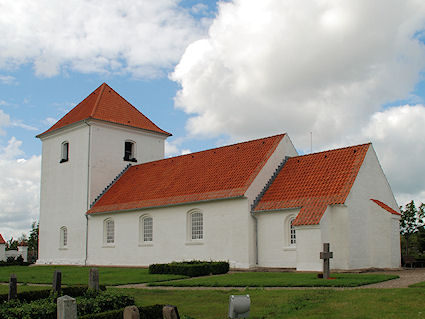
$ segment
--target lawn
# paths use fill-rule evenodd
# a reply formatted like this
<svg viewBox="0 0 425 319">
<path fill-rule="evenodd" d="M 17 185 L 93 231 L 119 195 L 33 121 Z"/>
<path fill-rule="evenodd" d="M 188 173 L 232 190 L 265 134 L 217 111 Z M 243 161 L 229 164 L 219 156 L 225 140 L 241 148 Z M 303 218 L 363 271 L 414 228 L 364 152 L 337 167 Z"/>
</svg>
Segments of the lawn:
<svg viewBox="0 0 425 319">
<path fill-rule="evenodd" d="M 317 289 L 311 290 L 278 290 L 248 289 L 241 291 L 233 290 L 229 291 L 207 290 L 160 290 L 126 289 L 126 293 L 135 297 L 137 305 L 150 305 L 155 303 L 177 305 L 181 317 L 185 315 L 198 319 L 222 319 L 227 318 L 229 295 L 234 294 L 249 294 L 251 298 L 251 309 L 250 318 L 255 319 L 304 318 L 360 318 L 365 319 L 372 318 L 425 318 L 424 302 L 425 298 L 425 289 L 410 289 L 366 289 L 344 290 Z"/>
<path fill-rule="evenodd" d="M 54 270 L 60 270 L 62 273 L 62 284 L 68 285 L 81 284 L 88 284 L 89 270 L 92 267 L 70 266 L 5 266 L 0 268 L 0 282 L 8 282 L 11 273 L 16 274 L 18 282 L 25 283 L 39 283 L 52 284 Z M 150 283 L 156 281 L 160 281 L 187 278 L 186 276 L 171 275 L 148 274 L 148 269 L 140 268 L 101 267 L 97 267 L 99 270 L 99 280 L 101 285 L 116 285 L 134 283 Z"/>
<path fill-rule="evenodd" d="M 311 273 L 285 273 L 263 272 L 245 272 L 241 273 L 234 273 L 222 275 L 194 278 L 163 282 L 153 282 L 148 284 L 151 286 L 161 286 L 192 287 L 200 286 L 209 287 L 354 287 L 388 280 L 397 278 L 399 277 L 394 275 L 372 274 L 332 274 L 333 279 L 326 280 L 317 278 L 317 274 Z"/>
<path fill-rule="evenodd" d="M 414 284 L 409 286 L 409 287 L 416 288 L 425 288 L 425 282 L 421 282 Z"/>
</svg>

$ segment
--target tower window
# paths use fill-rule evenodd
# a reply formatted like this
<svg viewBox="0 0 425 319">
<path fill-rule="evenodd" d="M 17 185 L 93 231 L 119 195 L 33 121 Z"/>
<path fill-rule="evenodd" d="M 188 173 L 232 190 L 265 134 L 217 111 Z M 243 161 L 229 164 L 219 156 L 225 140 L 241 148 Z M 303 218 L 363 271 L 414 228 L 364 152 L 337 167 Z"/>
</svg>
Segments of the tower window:
<svg viewBox="0 0 425 319">
<path fill-rule="evenodd" d="M 67 246 L 68 240 L 67 227 L 64 226 L 60 228 L 60 248 L 66 248 Z"/>
<path fill-rule="evenodd" d="M 136 158 L 135 157 L 135 143 L 131 141 L 125 141 L 124 150 L 124 161 L 137 162 Z"/>
<path fill-rule="evenodd" d="M 69 142 L 63 142 L 61 145 L 61 158 L 60 163 L 67 162 L 69 159 Z"/>
</svg>

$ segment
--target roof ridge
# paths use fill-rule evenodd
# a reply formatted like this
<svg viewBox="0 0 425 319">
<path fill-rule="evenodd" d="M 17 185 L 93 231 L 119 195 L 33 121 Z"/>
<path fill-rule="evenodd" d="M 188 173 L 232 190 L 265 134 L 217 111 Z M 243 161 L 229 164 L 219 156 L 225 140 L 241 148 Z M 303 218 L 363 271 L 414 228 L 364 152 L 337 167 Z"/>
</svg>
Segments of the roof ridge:
<svg viewBox="0 0 425 319">
<path fill-rule="evenodd" d="M 326 150 L 321 151 L 307 154 L 299 155 L 291 157 L 293 158 L 297 158 L 311 156 L 329 152 L 342 150 L 351 148 L 364 146 L 373 144 L 371 142 L 367 142 L 367 143 L 360 144 L 348 146 L 337 148 Z"/>
<path fill-rule="evenodd" d="M 103 82 L 100 87 L 100 92 L 97 98 L 91 113 L 90 112 L 90 117 L 92 117 L 93 118 L 97 108 L 100 102 L 100 100 L 102 96 L 105 89 L 105 85 L 106 86 L 108 85 L 104 82 Z"/>
<path fill-rule="evenodd" d="M 284 136 L 288 133 L 280 133 L 282 134 L 278 134 L 266 137 L 254 139 L 255 140 L 250 140 L 222 146 L 217 147 L 203 150 L 186 154 L 179 155 L 166 158 L 158 160 L 147 162 L 139 164 L 132 166 L 134 167 L 147 164 L 150 163 L 158 162 L 170 160 L 183 157 L 187 157 L 193 155 L 209 151 L 212 151 L 225 148 L 234 146 L 253 142 L 261 140 L 264 140 L 277 137 L 278 136 Z"/>
</svg>

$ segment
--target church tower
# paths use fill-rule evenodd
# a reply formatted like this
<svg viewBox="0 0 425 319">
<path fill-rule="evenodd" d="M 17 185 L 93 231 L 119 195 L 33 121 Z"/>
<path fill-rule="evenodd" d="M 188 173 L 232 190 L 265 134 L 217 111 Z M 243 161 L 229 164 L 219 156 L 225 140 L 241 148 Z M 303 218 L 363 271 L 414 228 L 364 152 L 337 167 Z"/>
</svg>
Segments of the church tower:
<svg viewBox="0 0 425 319">
<path fill-rule="evenodd" d="M 128 165 L 153 161 L 164 158 L 164 142 L 171 134 L 158 127 L 105 83 L 104 83 L 93 92 L 49 129 L 37 136 L 42 142 L 41 193 L 40 211 L 39 264 L 85 264 L 87 247 L 87 220 L 85 214 L 97 197 Z"/>
</svg>

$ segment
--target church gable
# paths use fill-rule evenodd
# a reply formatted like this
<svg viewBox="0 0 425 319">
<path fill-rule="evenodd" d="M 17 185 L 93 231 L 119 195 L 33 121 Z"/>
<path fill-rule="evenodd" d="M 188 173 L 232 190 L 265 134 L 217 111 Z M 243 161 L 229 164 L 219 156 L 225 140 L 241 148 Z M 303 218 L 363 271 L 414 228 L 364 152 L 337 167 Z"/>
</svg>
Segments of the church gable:
<svg viewBox="0 0 425 319">
<path fill-rule="evenodd" d="M 0 244 L 6 244 L 6 243 L 1 234 L 0 235 Z"/>
<path fill-rule="evenodd" d="M 201 201 L 242 197 L 275 150 L 286 134 L 282 134 L 270 137 L 190 154 L 142 164 L 130 167 L 91 208 L 88 213 L 106 212 L 172 205 Z"/>
<path fill-rule="evenodd" d="M 156 133 L 159 133 L 166 136 L 171 136 L 171 134 L 161 129 L 157 126 L 144 115 L 122 97 L 104 82 L 101 86 L 100 86 L 50 128 L 36 137 L 40 137 L 45 134 L 77 122 L 89 119 L 94 119 L 126 126 L 133 127 Z"/>
<path fill-rule="evenodd" d="M 322 217 L 325 212 L 328 205 L 344 203 L 349 193 L 358 173 L 370 144 L 365 144 L 290 158 L 286 163 L 272 184 L 265 193 L 253 211 L 264 211 L 277 210 L 291 208 L 301 208 L 299 213 L 293 224 L 294 226 L 307 225 L 315 225 L 319 224 Z"/>
</svg>

